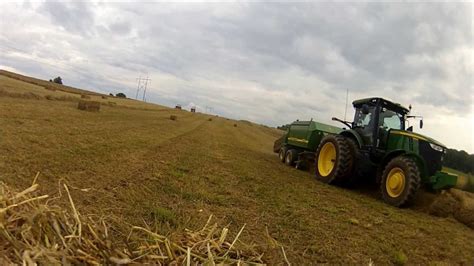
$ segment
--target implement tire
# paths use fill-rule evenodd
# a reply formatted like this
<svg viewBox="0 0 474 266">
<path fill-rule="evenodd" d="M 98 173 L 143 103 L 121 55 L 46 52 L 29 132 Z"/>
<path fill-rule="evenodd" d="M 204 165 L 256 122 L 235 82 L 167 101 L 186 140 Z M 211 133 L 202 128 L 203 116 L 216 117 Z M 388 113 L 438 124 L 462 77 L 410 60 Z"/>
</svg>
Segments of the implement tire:
<svg viewBox="0 0 474 266">
<path fill-rule="evenodd" d="M 278 153 L 280 151 L 285 140 L 287 135 L 286 134 L 282 136 L 274 141 L 273 151 L 276 153 Z"/>
<path fill-rule="evenodd" d="M 288 148 L 284 146 L 280 148 L 279 155 L 279 160 L 283 163 L 285 162 L 286 154 L 288 149 L 286 149 Z"/>
<path fill-rule="evenodd" d="M 383 200 L 389 204 L 398 207 L 403 207 L 412 204 L 419 189 L 421 180 L 420 176 L 420 172 L 417 165 L 413 159 L 403 156 L 397 156 L 388 163 L 383 172 L 380 188 Z"/>
<path fill-rule="evenodd" d="M 330 184 L 343 185 L 350 181 L 354 162 L 354 152 L 352 146 L 344 136 L 338 135 L 328 135 L 321 140 L 316 153 L 316 179 L 324 183 Z"/>
<path fill-rule="evenodd" d="M 294 166 L 298 156 L 298 152 L 294 149 L 289 149 L 286 153 L 285 160 L 285 164 L 289 166 Z"/>
</svg>

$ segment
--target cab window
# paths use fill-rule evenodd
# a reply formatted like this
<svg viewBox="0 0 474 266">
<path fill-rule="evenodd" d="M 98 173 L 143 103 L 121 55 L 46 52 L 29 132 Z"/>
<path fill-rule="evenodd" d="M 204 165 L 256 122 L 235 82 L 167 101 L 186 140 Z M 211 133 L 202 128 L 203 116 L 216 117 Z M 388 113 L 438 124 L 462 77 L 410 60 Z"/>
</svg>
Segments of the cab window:
<svg viewBox="0 0 474 266">
<path fill-rule="evenodd" d="M 371 123 L 374 116 L 374 111 L 375 107 L 371 107 L 373 106 L 369 107 L 369 111 L 366 115 L 362 112 L 362 108 L 358 108 L 356 111 L 354 122 L 356 127 L 368 127 Z"/>
<path fill-rule="evenodd" d="M 387 109 L 383 108 L 381 113 L 380 114 L 380 121 L 379 126 L 380 126 L 387 130 L 392 129 L 403 129 L 403 124 L 402 122 L 403 116 L 400 114 Z"/>
</svg>

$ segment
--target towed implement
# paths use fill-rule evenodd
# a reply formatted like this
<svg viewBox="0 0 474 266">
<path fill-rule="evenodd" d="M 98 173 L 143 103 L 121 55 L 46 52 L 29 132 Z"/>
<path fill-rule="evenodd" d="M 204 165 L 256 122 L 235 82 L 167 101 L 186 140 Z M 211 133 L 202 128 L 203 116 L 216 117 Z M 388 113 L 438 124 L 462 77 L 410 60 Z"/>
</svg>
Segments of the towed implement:
<svg viewBox="0 0 474 266">
<path fill-rule="evenodd" d="M 379 184 L 382 197 L 384 201 L 394 206 L 402 207 L 412 203 L 418 190 L 423 186 L 433 191 L 455 187 L 465 190 L 474 191 L 474 179 L 456 175 L 441 170 L 443 158 L 446 151 L 446 146 L 431 138 L 414 132 L 412 126 L 405 128 L 408 119 L 416 117 L 409 115 L 410 110 L 398 104 L 382 98 L 375 97 L 357 100 L 352 103 L 355 109 L 354 121 L 350 122 L 335 118 L 331 119 L 345 124 L 345 128 L 336 127 L 313 121 L 296 121 L 291 124 L 286 134 L 275 142 L 274 151 L 279 153 L 279 159 L 288 165 L 304 168 L 308 163 L 315 162 L 315 178 L 324 183 L 346 186 L 358 182 L 363 178 L 371 177 Z M 420 120 L 420 128 L 423 128 L 423 120 Z"/>
</svg>

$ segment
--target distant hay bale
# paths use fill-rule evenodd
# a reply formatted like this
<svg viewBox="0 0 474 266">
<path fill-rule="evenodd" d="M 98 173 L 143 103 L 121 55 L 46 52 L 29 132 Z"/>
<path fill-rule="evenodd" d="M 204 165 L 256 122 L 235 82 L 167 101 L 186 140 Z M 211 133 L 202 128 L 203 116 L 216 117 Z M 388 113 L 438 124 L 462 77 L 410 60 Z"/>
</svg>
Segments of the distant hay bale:
<svg viewBox="0 0 474 266">
<path fill-rule="evenodd" d="M 451 216 L 455 218 L 455 219 L 473 229 L 474 229 L 474 194 L 467 192 L 455 189 L 451 189 L 448 191 L 443 191 L 434 201 L 430 206 L 429 211 L 430 214 L 441 217 L 447 217 Z"/>
<path fill-rule="evenodd" d="M 237 124 L 232 125 L 235 127 L 237 127 Z"/>
<path fill-rule="evenodd" d="M 214 119 L 210 118 L 209 117 L 208 121 L 212 121 Z"/>
<path fill-rule="evenodd" d="M 88 101 L 80 100 L 78 104 L 78 109 L 81 110 L 89 111 L 94 112 L 98 112 L 100 109 L 100 102 L 94 101 Z"/>
<path fill-rule="evenodd" d="M 170 120 L 176 121 L 178 118 L 176 115 L 170 115 Z"/>
<path fill-rule="evenodd" d="M 108 99 L 108 97 L 103 95 L 100 97 L 103 99 Z"/>
<path fill-rule="evenodd" d="M 88 99 L 92 98 L 88 95 L 83 94 L 82 93 L 81 98 L 86 99 Z"/>
</svg>

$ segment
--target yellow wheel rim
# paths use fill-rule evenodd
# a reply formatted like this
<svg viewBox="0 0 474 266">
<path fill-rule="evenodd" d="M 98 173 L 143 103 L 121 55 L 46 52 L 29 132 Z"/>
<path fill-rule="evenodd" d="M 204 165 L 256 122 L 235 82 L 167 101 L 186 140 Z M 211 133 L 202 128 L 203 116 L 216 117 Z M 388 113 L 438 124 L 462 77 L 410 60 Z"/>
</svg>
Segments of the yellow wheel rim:
<svg viewBox="0 0 474 266">
<path fill-rule="evenodd" d="M 323 145 L 319 154 L 318 159 L 318 170 L 320 175 L 325 177 L 329 175 L 332 171 L 333 170 L 336 159 L 336 149 L 333 143 L 329 142 Z"/>
<path fill-rule="evenodd" d="M 389 196 L 393 198 L 395 198 L 401 195 L 405 188 L 406 178 L 404 173 L 402 169 L 397 167 L 392 169 L 389 171 L 386 181 L 386 190 Z"/>
</svg>

